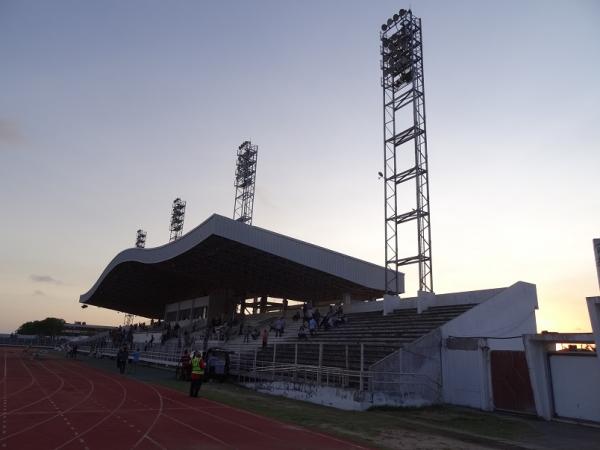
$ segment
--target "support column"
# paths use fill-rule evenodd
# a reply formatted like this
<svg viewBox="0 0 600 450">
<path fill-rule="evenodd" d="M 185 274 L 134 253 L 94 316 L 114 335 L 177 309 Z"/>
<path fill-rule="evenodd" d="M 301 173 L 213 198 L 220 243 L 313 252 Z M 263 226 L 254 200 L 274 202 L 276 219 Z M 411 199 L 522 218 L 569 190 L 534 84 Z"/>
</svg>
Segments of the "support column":
<svg viewBox="0 0 600 450">
<path fill-rule="evenodd" d="M 350 293 L 347 293 L 343 294 L 343 304 L 345 309 L 351 305 L 352 301 L 351 295 Z"/>
</svg>

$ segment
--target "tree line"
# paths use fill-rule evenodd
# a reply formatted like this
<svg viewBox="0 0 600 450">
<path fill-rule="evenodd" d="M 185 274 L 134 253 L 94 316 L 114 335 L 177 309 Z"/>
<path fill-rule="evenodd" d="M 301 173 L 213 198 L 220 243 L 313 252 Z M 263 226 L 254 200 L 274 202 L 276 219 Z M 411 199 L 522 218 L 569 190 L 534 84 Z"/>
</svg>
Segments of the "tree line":
<svg viewBox="0 0 600 450">
<path fill-rule="evenodd" d="M 19 327 L 16 334 L 29 335 L 58 336 L 64 331 L 65 320 L 58 318 L 49 317 L 45 319 L 26 322 Z"/>
</svg>

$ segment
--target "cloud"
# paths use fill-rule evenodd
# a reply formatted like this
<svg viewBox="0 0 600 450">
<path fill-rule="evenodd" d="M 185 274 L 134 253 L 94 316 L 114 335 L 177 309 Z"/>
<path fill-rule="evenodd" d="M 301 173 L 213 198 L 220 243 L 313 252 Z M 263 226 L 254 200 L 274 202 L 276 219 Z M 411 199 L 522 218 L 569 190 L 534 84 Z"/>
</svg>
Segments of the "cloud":
<svg viewBox="0 0 600 450">
<path fill-rule="evenodd" d="M 46 295 L 43 291 L 39 290 L 35 290 L 33 293 L 34 296 L 44 296 Z"/>
<path fill-rule="evenodd" d="M 48 275 L 39 275 L 33 274 L 29 276 L 31 280 L 38 283 L 47 283 L 60 285 L 62 282 Z"/>
<path fill-rule="evenodd" d="M 24 136 L 19 127 L 14 121 L 3 119 L 0 118 L 0 147 L 2 144 L 15 145 L 20 144 L 25 141 Z"/>
</svg>

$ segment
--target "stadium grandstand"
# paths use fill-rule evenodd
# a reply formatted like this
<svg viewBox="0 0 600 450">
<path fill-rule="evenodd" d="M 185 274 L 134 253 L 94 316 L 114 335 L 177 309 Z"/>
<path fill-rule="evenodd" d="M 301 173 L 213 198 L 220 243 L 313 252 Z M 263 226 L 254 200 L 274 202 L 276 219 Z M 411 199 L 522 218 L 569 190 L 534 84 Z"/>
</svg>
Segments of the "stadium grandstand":
<svg viewBox="0 0 600 450">
<path fill-rule="evenodd" d="M 89 291 L 79 297 L 82 304 L 112 309 L 150 319 L 150 323 L 121 327 L 88 342 L 99 355 L 114 356 L 120 344 L 125 343 L 140 350 L 142 361 L 176 367 L 185 351 L 218 349 L 228 354 L 227 371 L 241 383 L 255 388 L 334 405 L 340 405 L 340 392 L 356 392 L 351 408 L 363 408 L 378 404 L 420 405 L 447 401 L 486 409 L 486 400 L 480 394 L 489 388 L 485 379 L 467 380 L 481 363 L 482 350 L 519 348 L 522 342 L 504 338 L 535 332 L 535 310 L 538 304 L 534 285 L 520 282 L 505 288 L 446 294 L 421 293 L 414 299 L 383 294 L 382 287 L 386 269 L 368 262 L 264 229 L 215 214 L 180 238 L 160 247 L 126 249 L 115 256 Z M 465 395 L 464 386 L 468 381 L 472 391 Z"/>
</svg>

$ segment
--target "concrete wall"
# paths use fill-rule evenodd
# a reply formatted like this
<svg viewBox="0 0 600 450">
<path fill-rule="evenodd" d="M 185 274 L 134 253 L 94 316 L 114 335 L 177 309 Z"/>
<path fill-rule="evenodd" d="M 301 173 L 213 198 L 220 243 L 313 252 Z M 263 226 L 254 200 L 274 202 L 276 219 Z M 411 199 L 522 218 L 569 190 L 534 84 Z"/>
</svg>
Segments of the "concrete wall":
<svg viewBox="0 0 600 450">
<path fill-rule="evenodd" d="M 166 319 L 168 313 L 175 313 L 175 317 L 178 317 L 180 311 L 189 310 L 200 307 L 208 307 L 209 303 L 209 297 L 205 296 L 172 303 L 165 305 L 165 310 L 163 318 Z M 186 320 L 179 320 L 180 325 L 184 326 L 190 322 L 190 318 Z"/>
<path fill-rule="evenodd" d="M 490 369 L 490 350 L 524 350 L 522 335 L 536 332 L 535 310 L 538 305 L 535 285 L 523 282 L 518 282 L 488 299 L 441 327 L 443 343 L 442 354 L 443 400 L 448 403 L 488 410 L 493 410 Z M 448 337 L 473 337 L 474 341 L 466 340 L 463 347 L 457 346 L 448 349 Z"/>
<path fill-rule="evenodd" d="M 250 388 L 266 394 L 277 395 L 345 410 L 363 411 L 369 408 L 379 406 L 412 407 L 419 407 L 431 404 L 423 401 L 423 396 L 416 392 L 395 393 L 391 392 L 372 392 L 326 386 L 320 386 L 307 383 L 299 383 L 278 381 L 273 381 L 241 383 Z"/>
<path fill-rule="evenodd" d="M 568 354 L 554 354 L 550 356 L 550 367 L 555 414 L 560 417 L 566 418 L 600 422 L 600 365 L 596 363 L 598 358 L 593 354 L 587 355 Z"/>
<path fill-rule="evenodd" d="M 600 353 L 599 347 L 600 341 L 600 297 L 589 297 L 586 299 L 588 310 L 589 316 L 595 343 L 596 343 L 596 349 L 597 353 Z M 599 366 L 600 364 L 600 356 L 597 359 Z"/>
<path fill-rule="evenodd" d="M 600 369 L 597 354 L 578 356 L 560 354 L 560 359 L 551 365 L 550 360 L 555 357 L 556 343 L 594 343 L 593 333 L 546 333 L 544 334 L 531 334 L 523 336 L 528 367 L 538 416 L 550 420 L 558 414 L 555 403 L 556 388 L 561 399 L 561 411 L 571 414 L 576 410 L 588 411 L 589 407 L 583 406 L 582 401 L 590 400 L 600 405 L 600 397 L 594 397 L 594 389 L 590 390 L 590 395 L 586 397 L 586 386 L 591 382 L 600 387 L 600 377 L 597 373 Z M 569 389 L 574 389 L 577 393 L 573 395 L 568 394 Z M 595 374 L 595 381 L 588 378 L 591 374 Z M 557 375 L 558 386 L 554 386 L 554 379 Z M 585 362 L 580 361 L 576 358 L 586 358 Z M 586 420 L 595 420 L 591 417 Z M 567 404 L 572 401 L 572 406 Z"/>
</svg>

